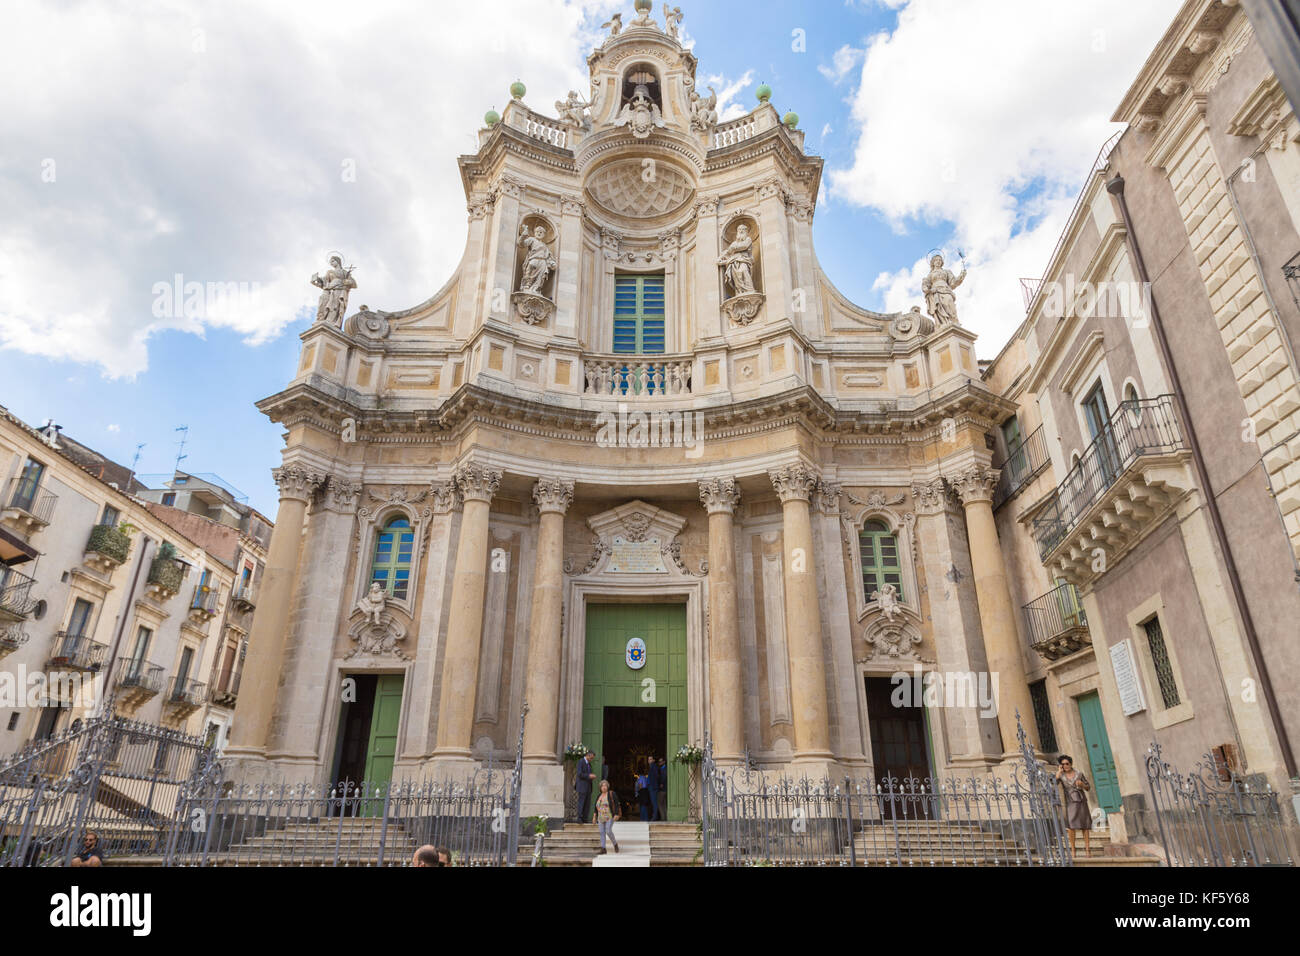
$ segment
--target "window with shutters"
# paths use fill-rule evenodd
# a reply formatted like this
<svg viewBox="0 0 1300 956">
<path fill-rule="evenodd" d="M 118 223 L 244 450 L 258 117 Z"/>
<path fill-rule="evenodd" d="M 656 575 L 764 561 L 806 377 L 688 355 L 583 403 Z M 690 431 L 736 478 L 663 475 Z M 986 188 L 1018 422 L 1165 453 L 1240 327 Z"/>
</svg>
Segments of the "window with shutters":
<svg viewBox="0 0 1300 956">
<path fill-rule="evenodd" d="M 377 536 L 373 555 L 371 581 L 379 584 L 390 597 L 402 600 L 408 598 L 414 540 L 414 531 L 409 520 L 404 517 L 397 517 L 389 521 Z"/>
<path fill-rule="evenodd" d="M 872 520 L 865 523 L 860 534 L 860 551 L 865 601 L 869 603 L 876 599 L 876 593 L 886 584 L 893 584 L 897 589 L 899 601 L 904 600 L 902 571 L 897 538 L 883 521 Z"/>
<path fill-rule="evenodd" d="M 651 355 L 665 353 L 665 279 L 663 273 L 637 275 L 619 273 L 615 278 L 613 352 L 619 354 Z"/>
</svg>

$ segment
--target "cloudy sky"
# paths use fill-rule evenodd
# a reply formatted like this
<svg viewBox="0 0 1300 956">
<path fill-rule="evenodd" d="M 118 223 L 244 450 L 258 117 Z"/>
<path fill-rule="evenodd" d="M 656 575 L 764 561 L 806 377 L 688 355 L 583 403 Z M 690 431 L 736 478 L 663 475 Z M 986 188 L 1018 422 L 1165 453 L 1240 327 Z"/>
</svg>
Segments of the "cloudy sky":
<svg viewBox="0 0 1300 956">
<path fill-rule="evenodd" d="M 185 468 L 220 474 L 272 516 L 281 436 L 251 405 L 287 382 L 317 297 L 308 280 L 334 249 L 357 265 L 354 303 L 392 311 L 421 302 L 444 283 L 462 254 L 467 214 L 455 156 L 473 151 L 484 110 L 503 107 L 516 77 L 528 84 L 527 102 L 544 111 L 569 88 L 585 89 L 585 59 L 609 14 L 632 4 L 602 0 L 484 0 L 455 4 L 387 0 L 250 3 L 11 0 L 5 7 L 9 40 L 0 68 L 0 403 L 34 425 L 52 417 L 76 438 L 129 465 L 140 444 L 140 472 L 170 471 L 180 424 L 190 426 Z M 960 250 L 972 270 L 959 307 L 986 357 L 994 356 L 1024 315 L 1018 278 L 1040 275 L 1097 149 L 1115 130 L 1108 117 L 1181 3 L 1177 0 L 853 0 L 738 2 L 678 0 L 703 82 L 722 93 L 725 117 L 750 110 L 758 83 L 770 83 L 778 110 L 793 109 L 827 168 L 814 237 L 823 267 L 848 296 L 867 307 L 894 309 L 919 304 L 920 269 L 928 249 Z M 176 281 L 231 284 L 225 302 L 168 302 Z"/>
</svg>

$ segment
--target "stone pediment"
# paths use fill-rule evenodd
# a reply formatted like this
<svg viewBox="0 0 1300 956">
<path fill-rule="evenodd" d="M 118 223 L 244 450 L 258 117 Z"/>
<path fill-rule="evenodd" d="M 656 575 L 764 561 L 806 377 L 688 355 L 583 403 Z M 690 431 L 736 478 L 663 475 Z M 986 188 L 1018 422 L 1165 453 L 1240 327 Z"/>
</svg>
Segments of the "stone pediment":
<svg viewBox="0 0 1300 956">
<path fill-rule="evenodd" d="M 571 574 L 634 574 L 691 575 L 681 558 L 680 546 L 675 540 L 688 521 L 684 518 L 639 499 L 590 517 L 587 523 L 594 536 L 592 555 L 584 567 L 578 570 L 571 561 L 566 561 L 566 571 Z"/>
</svg>

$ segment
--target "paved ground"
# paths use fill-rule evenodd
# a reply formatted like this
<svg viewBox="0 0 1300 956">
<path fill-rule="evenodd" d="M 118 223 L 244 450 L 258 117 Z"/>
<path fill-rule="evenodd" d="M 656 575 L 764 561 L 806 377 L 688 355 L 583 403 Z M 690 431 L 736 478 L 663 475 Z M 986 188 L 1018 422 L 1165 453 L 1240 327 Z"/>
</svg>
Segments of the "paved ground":
<svg viewBox="0 0 1300 956">
<path fill-rule="evenodd" d="M 614 827 L 614 837 L 621 851 L 614 854 L 612 844 L 605 855 L 596 855 L 592 866 L 601 867 L 650 867 L 650 824 L 643 822 L 615 822 Z"/>
</svg>

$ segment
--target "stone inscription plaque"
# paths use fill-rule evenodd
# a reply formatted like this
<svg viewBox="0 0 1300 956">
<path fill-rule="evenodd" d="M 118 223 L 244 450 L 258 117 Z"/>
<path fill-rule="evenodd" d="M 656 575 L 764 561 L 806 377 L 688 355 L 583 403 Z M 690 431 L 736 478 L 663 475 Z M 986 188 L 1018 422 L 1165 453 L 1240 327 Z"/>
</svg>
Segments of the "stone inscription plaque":
<svg viewBox="0 0 1300 956">
<path fill-rule="evenodd" d="M 668 573 L 661 552 L 661 544 L 658 537 L 647 537 L 643 540 L 633 541 L 619 535 L 610 539 L 611 554 L 605 570 L 610 573 Z"/>
<path fill-rule="evenodd" d="M 1144 697 L 1134 663 L 1130 641 L 1124 640 L 1110 647 L 1110 657 L 1122 708 L 1127 717 L 1146 709 Z"/>
</svg>

